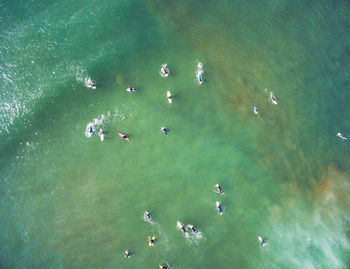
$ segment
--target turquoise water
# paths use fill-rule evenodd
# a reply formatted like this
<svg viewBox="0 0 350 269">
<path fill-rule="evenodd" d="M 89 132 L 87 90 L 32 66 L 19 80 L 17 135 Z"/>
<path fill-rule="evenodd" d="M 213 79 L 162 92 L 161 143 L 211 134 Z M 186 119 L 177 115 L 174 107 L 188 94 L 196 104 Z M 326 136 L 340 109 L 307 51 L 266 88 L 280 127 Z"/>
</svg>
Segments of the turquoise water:
<svg viewBox="0 0 350 269">
<path fill-rule="evenodd" d="M 0 148 L 1 190 L 0 225 L 0 268 L 156 268 L 165 263 L 172 268 L 348 268 L 350 263 L 349 226 L 349 145 L 334 135 L 338 132 L 350 137 L 349 107 L 350 65 L 350 3 L 346 1 L 219 1 L 215 2 L 189 1 L 63 1 L 7 1 L 0 3 L 0 80 L 2 87 L 0 102 Z M 200 239 L 186 239 L 176 227 L 176 220 L 193 225 L 203 233 Z M 104 129 L 106 139 L 101 143 L 96 133 L 89 139 L 83 134 L 89 122 Z M 195 77 L 197 62 L 204 64 L 204 85 L 197 86 Z M 167 79 L 157 74 L 162 63 L 167 63 L 171 72 Z M 84 79 L 89 77 L 97 84 L 96 91 L 85 87 Z M 150 210 L 155 224 L 144 222 L 143 213 Z M 224 213 L 219 217 L 215 208 L 215 201 L 221 201 Z M 273 105 L 269 100 L 270 90 L 276 95 L 279 105 Z M 129 134 L 129 143 L 117 137 L 117 131 Z M 174 96 L 172 105 L 167 104 L 166 93 L 170 89 Z M 157 237 L 154 247 L 148 247 L 147 236 Z M 214 186 L 219 182 L 226 194 L 216 194 Z M 127 248 L 133 253 L 131 260 L 122 258 Z M 258 244 L 258 236 L 262 236 L 268 244 L 264 247 Z M 132 95 L 125 91 L 128 86 L 138 88 Z M 170 129 L 166 137 L 160 130 L 163 125 Z M 259 110 L 258 116 L 251 110 L 255 104 Z"/>
</svg>

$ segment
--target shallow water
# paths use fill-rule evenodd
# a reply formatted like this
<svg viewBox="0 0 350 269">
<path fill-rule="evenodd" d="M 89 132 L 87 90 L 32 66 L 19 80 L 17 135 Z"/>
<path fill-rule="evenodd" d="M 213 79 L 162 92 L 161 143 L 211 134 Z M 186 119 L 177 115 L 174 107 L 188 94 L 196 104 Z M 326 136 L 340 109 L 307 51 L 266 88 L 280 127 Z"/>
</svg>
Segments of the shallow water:
<svg viewBox="0 0 350 269">
<path fill-rule="evenodd" d="M 180 1 L 115 1 L 111 3 L 96 1 L 38 1 L 34 3 L 25 1 L 2 2 L 0 12 L 0 79 L 2 87 L 0 108 L 1 230 L 0 265 L 5 268 L 156 268 L 159 264 L 167 263 L 173 268 L 345 268 L 350 264 L 349 241 L 349 151 L 348 145 L 334 135 L 339 131 L 350 137 L 349 107 L 349 55 L 350 5 L 347 1 L 305 2 L 280 1 L 252 1 L 237 3 L 226 1 L 208 3 Z M 186 240 L 176 226 L 177 219 L 185 224 L 194 224 L 202 233 L 202 238 Z M 105 130 L 105 140 L 101 143 L 96 133 L 89 139 L 84 134 L 86 126 L 91 122 Z M 198 61 L 204 64 L 204 83 L 198 87 L 195 76 Z M 158 73 L 162 63 L 168 63 L 170 76 L 163 79 Z M 97 90 L 86 88 L 83 80 L 89 77 L 97 84 Z M 142 217 L 145 210 L 150 211 L 154 224 L 146 223 Z M 221 201 L 224 214 L 219 216 L 215 208 L 215 201 Z M 147 236 L 157 236 L 155 247 L 148 247 Z M 132 141 L 126 142 L 117 136 L 117 132 L 127 133 Z M 167 102 L 166 93 L 169 88 L 174 96 L 171 106 Z M 278 105 L 273 105 L 269 100 L 270 90 L 276 95 Z M 215 192 L 215 183 L 220 183 L 225 193 L 221 195 Z M 133 254 L 131 260 L 122 258 L 126 248 Z M 266 247 L 260 246 L 257 239 L 260 234 L 267 243 Z M 160 130 L 163 125 L 170 129 L 166 137 Z M 124 90 L 129 86 L 138 90 L 131 94 Z M 259 110 L 258 116 L 251 110 L 255 104 Z"/>
</svg>

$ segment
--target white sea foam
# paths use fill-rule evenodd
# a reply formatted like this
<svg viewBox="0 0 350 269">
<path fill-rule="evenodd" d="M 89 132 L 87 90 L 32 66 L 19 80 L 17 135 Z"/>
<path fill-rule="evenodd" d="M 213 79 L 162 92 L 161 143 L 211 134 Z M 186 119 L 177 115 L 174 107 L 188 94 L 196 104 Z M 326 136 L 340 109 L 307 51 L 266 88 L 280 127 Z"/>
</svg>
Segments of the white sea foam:
<svg viewBox="0 0 350 269">
<path fill-rule="evenodd" d="M 85 129 L 84 133 L 87 137 L 91 137 L 93 133 L 94 132 L 98 129 L 101 129 L 103 126 L 104 122 L 106 119 L 105 115 L 103 114 L 102 113 L 99 117 L 95 118 L 90 122 L 87 124 Z M 92 133 L 90 130 L 92 126 Z"/>
<path fill-rule="evenodd" d="M 123 121 L 126 118 L 124 113 L 123 113 L 119 110 L 121 109 L 115 108 L 113 112 L 113 120 Z"/>
<path fill-rule="evenodd" d="M 274 257 L 274 264 L 282 264 L 286 267 L 311 269 L 324 267 L 325 268 L 345 268 L 347 265 L 343 255 L 345 251 L 350 251 L 350 246 L 347 235 L 350 219 L 347 214 L 347 209 L 350 204 L 350 200 L 347 194 L 350 190 L 350 185 L 346 176 L 342 177 L 339 173 L 332 172 L 324 182 L 320 182 L 319 187 L 315 186 L 316 190 L 310 195 L 314 196 L 312 206 L 304 199 L 298 199 L 297 195 L 285 205 L 272 207 L 268 213 L 271 216 L 269 221 L 263 225 L 266 231 L 264 234 L 269 239 L 270 251 L 274 252 L 278 250 L 278 256 Z"/>
</svg>

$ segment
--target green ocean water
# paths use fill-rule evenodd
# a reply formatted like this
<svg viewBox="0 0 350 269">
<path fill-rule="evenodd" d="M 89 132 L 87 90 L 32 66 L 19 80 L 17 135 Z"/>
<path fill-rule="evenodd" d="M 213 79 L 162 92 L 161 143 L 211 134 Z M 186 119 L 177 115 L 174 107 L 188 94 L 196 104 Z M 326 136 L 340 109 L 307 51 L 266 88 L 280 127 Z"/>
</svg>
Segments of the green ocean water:
<svg viewBox="0 0 350 269">
<path fill-rule="evenodd" d="M 349 1 L 169 1 L 4 1 L 0 2 L 0 172 L 0 268 L 158 268 L 161 263 L 174 268 L 348 268 L 350 264 L 350 219 L 349 144 L 335 136 L 338 131 L 350 137 L 349 107 L 350 69 L 350 5 Z M 193 225 L 203 234 L 201 239 L 186 239 L 176 227 L 176 220 Z M 89 139 L 84 133 L 89 122 L 95 123 L 95 129 L 104 128 L 105 139 L 102 143 L 96 133 Z M 198 86 L 195 75 L 198 62 L 204 65 L 204 84 Z M 167 63 L 170 71 L 168 79 L 157 74 L 162 63 Z M 84 87 L 84 79 L 89 77 L 97 84 L 97 90 Z M 154 224 L 143 221 L 143 213 L 150 210 Z M 220 217 L 215 208 L 215 201 L 221 201 L 224 213 Z M 127 142 L 117 136 L 117 131 L 129 134 L 131 141 Z M 279 105 L 273 105 L 269 100 L 270 90 L 276 95 Z M 174 96 L 172 104 L 168 104 L 165 93 L 170 89 Z M 154 247 L 148 247 L 147 236 L 157 237 Z M 215 192 L 215 183 L 220 183 L 225 193 L 221 195 Z M 262 236 L 268 244 L 264 247 L 260 246 L 257 237 Z M 127 248 L 132 252 L 131 260 L 122 256 Z M 170 129 L 166 137 L 160 130 L 163 125 Z M 129 86 L 138 90 L 131 94 L 124 90 Z M 258 116 L 251 111 L 254 105 L 260 110 Z"/>
</svg>

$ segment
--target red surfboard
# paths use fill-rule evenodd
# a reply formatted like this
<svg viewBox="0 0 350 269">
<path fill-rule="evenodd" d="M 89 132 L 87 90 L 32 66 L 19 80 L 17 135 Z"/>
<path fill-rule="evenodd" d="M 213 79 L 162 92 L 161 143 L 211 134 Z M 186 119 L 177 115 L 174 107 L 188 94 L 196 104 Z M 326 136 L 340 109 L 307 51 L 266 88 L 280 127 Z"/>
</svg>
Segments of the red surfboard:
<svg viewBox="0 0 350 269">
<path fill-rule="evenodd" d="M 118 134 L 119 136 L 127 141 L 130 141 L 130 139 L 124 134 L 120 132 L 118 132 Z"/>
</svg>

